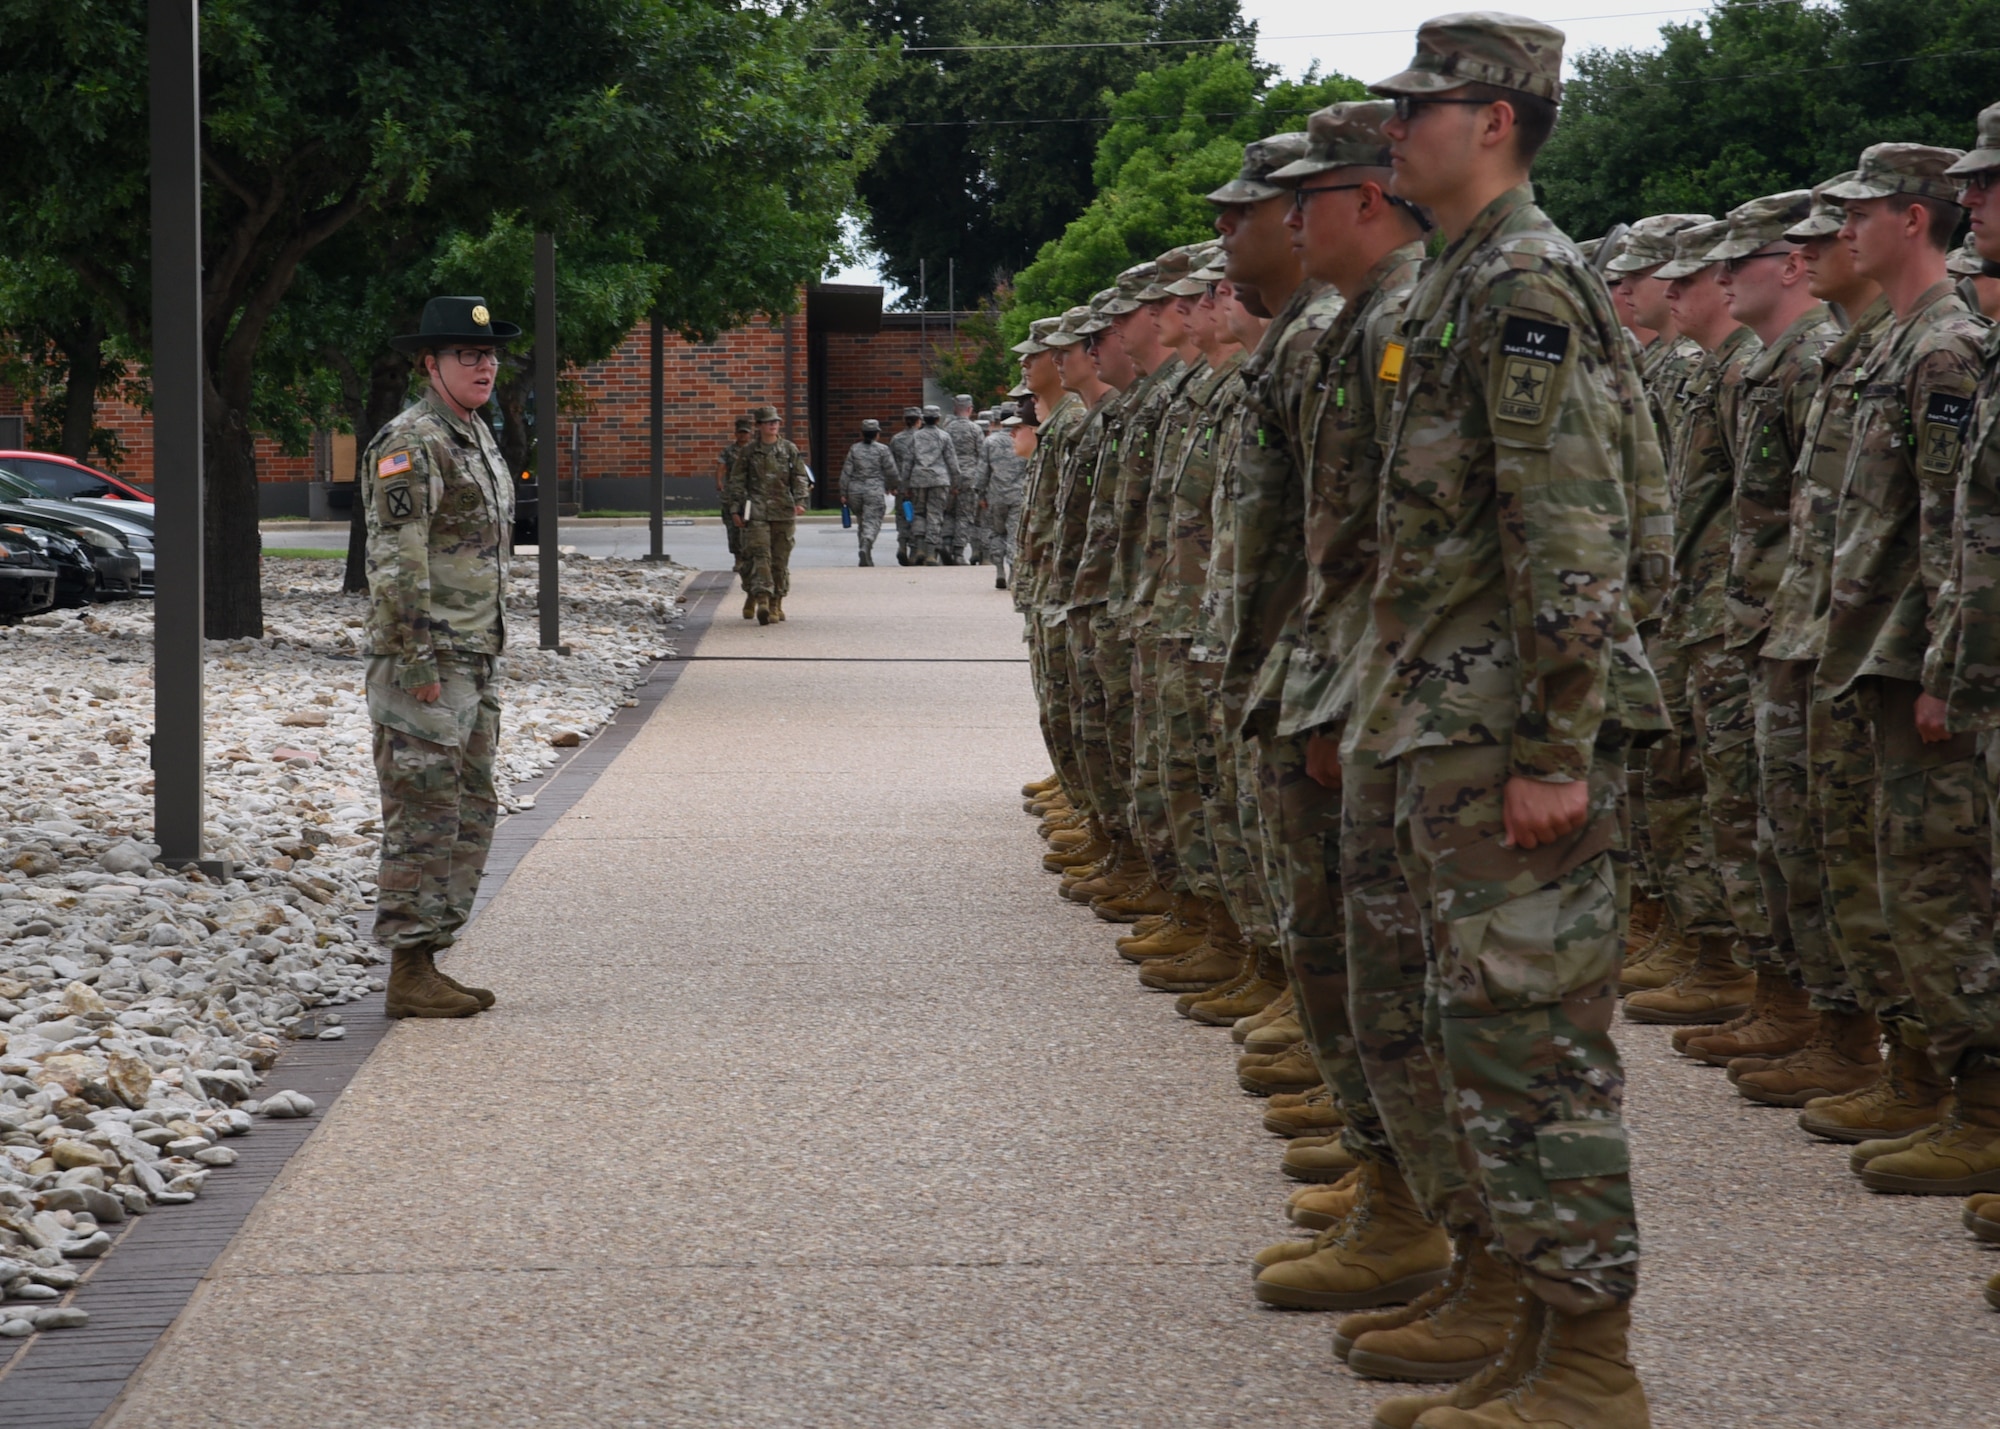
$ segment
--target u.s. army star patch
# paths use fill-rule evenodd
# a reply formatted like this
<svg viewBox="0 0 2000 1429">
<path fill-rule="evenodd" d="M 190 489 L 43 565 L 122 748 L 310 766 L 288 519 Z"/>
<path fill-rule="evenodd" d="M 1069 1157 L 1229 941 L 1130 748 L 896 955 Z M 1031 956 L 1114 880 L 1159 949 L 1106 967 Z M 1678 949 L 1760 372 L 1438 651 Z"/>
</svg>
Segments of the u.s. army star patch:
<svg viewBox="0 0 2000 1429">
<path fill-rule="evenodd" d="M 1964 431 L 1971 414 L 1972 398 L 1965 396 L 1939 392 L 1931 394 L 1926 405 L 1922 438 L 1921 466 L 1924 470 L 1936 473 L 1949 473 L 1956 465 Z"/>
<path fill-rule="evenodd" d="M 1520 316 L 1509 316 L 1505 322 L 1501 338 L 1502 365 L 1499 389 L 1493 411 L 1498 418 L 1525 425 L 1540 425 L 1548 416 L 1559 368 L 1565 360 L 1571 331 L 1564 325 Z"/>
<path fill-rule="evenodd" d="M 404 483 L 397 483 L 384 488 L 384 497 L 388 515 L 395 519 L 407 519 L 414 514 L 413 500 L 408 485 Z"/>
</svg>

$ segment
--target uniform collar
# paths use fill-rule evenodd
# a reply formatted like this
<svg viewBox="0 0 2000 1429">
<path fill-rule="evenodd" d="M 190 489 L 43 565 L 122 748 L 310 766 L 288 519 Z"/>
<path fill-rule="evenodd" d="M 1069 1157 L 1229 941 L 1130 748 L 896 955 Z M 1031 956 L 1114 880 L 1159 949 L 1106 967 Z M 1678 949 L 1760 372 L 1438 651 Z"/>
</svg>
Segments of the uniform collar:
<svg viewBox="0 0 2000 1429">
<path fill-rule="evenodd" d="M 427 385 L 424 391 L 422 399 L 432 413 L 442 419 L 455 435 L 474 445 L 478 444 L 478 435 L 472 423 L 460 417 L 445 400 L 440 397 L 435 390 Z"/>
</svg>

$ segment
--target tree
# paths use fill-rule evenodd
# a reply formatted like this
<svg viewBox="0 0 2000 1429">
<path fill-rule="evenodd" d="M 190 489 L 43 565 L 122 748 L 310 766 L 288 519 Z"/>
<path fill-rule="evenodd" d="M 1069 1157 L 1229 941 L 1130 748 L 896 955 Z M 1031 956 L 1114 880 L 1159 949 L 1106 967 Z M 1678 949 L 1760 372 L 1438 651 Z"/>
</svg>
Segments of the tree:
<svg viewBox="0 0 2000 1429">
<path fill-rule="evenodd" d="M 883 272 L 916 300 L 920 260 L 930 261 L 930 306 L 943 306 L 946 286 L 935 276 L 955 258 L 960 304 L 973 307 L 1087 205 L 1093 195 L 1092 164 L 1108 93 L 1119 93 L 1178 49 L 1114 44 L 1120 41 L 1239 39 L 1250 46 L 1256 27 L 1243 21 L 1238 0 L 926 0 L 918 7 L 872 0 L 830 0 L 830 11 L 863 35 L 901 46 L 1063 45 L 1107 47 L 907 53 L 869 101 L 870 116 L 890 128 L 879 155 L 860 180 L 867 239 L 883 256 Z"/>
<path fill-rule="evenodd" d="M 1363 84 L 1338 75 L 1273 85 L 1231 45 L 1191 57 L 1141 76 L 1127 92 L 1109 100 L 1109 112 L 1117 118 L 1099 140 L 1093 167 L 1096 194 L 1087 207 L 1020 272 L 1003 326 L 1009 343 L 1020 340 L 1032 319 L 1058 313 L 1109 285 L 1119 272 L 1173 247 L 1214 236 L 1214 207 L 1203 197 L 1240 172 L 1244 145 L 1264 136 L 1303 129 L 1309 113 L 1330 103 L 1367 97 Z"/>
<path fill-rule="evenodd" d="M 1577 77 L 1566 85 L 1560 123 L 1537 165 L 1538 191 L 1555 220 L 1579 238 L 1604 233 L 1615 223 L 1661 212 L 1723 212 L 1754 197 L 1812 185 L 1853 166 L 1863 147 L 1888 140 L 1966 147 L 1977 112 L 1992 99 L 1992 61 L 2000 55 L 2000 0 L 1840 0 L 1827 7 L 1721 0 L 1703 23 L 1664 25 L 1659 50 L 1590 50 L 1577 57 Z"/>
<path fill-rule="evenodd" d="M 357 223 L 422 215 L 378 234 L 419 254 L 433 251 L 440 226 L 478 230 L 493 211 L 513 211 L 560 234 L 609 225 L 635 230 L 649 247 L 686 253 L 662 284 L 676 296 L 677 325 L 702 329 L 733 317 L 746 296 L 768 302 L 781 275 L 786 296 L 835 249 L 855 167 L 868 156 L 870 134 L 859 108 L 873 62 L 864 55 L 808 56 L 824 29 L 786 10 L 731 9 L 684 0 L 528 0 L 504 7 L 440 0 L 419 6 L 323 5 L 306 0 L 206 0 L 201 11 L 203 75 L 205 434 L 208 634 L 223 638 L 261 633 L 254 439 L 259 405 L 285 410 L 290 385 L 265 381 L 265 342 L 287 321 L 297 346 L 276 365 L 285 378 L 327 344 L 308 313 L 285 314 L 285 302 L 320 250 Z M 0 30 L 8 34 L 0 88 L 0 243 L 68 264 L 139 352 L 149 351 L 144 10 L 141 0 L 0 0 Z M 717 218 L 745 226 L 706 233 Z"/>
<path fill-rule="evenodd" d="M 116 469 L 125 452 L 117 433 L 96 423 L 97 402 L 122 392 L 128 380 L 127 364 L 113 346 L 104 311 L 65 265 L 31 257 L 0 260 L 0 375 L 27 399 L 27 442 L 32 447 L 55 450 L 74 459 Z"/>
</svg>

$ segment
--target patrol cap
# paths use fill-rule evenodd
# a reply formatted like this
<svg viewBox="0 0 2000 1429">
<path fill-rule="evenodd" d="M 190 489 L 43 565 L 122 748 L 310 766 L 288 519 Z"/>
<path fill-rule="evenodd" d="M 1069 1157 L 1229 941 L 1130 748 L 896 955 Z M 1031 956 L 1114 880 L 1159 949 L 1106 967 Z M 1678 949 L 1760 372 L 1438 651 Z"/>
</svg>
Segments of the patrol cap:
<svg viewBox="0 0 2000 1429">
<path fill-rule="evenodd" d="M 751 414 L 752 420 L 758 423 L 771 422 L 781 420 L 778 410 L 775 406 L 766 404 L 754 408 Z"/>
<path fill-rule="evenodd" d="M 995 416 L 1002 419 L 1018 414 L 1018 403 L 1010 400 L 1002 403 L 994 409 Z"/>
<path fill-rule="evenodd" d="M 739 431 L 750 431 L 753 425 L 749 416 L 745 415 L 734 418 L 734 430 Z"/>
<path fill-rule="evenodd" d="M 1792 227 L 1810 216 L 1813 204 L 1812 190 L 1794 190 L 1752 200 L 1731 210 L 1725 220 L 1727 236 L 1709 252 L 1710 261 L 1722 261 L 1749 256 L 1775 242 L 1789 241 L 1788 234 Z"/>
<path fill-rule="evenodd" d="M 1117 289 L 1113 287 L 1101 290 L 1091 298 L 1086 315 L 1076 328 L 1079 335 L 1086 338 L 1106 330 L 1112 325 L 1107 314 L 1110 305 L 1118 296 Z"/>
<path fill-rule="evenodd" d="M 2000 168 L 2000 102 L 1985 107 L 1978 116 L 1974 149 L 1964 154 L 1945 171 L 1947 175 L 1955 177 Z"/>
<path fill-rule="evenodd" d="M 1158 301 L 1174 295 L 1171 285 L 1184 278 L 1191 268 L 1191 260 L 1197 245 L 1183 245 L 1160 255 L 1154 262 L 1155 273 L 1150 283 L 1137 296 L 1140 302 Z"/>
<path fill-rule="evenodd" d="M 910 406 L 905 408 L 903 414 L 905 419 L 921 418 L 922 414 L 922 409 L 915 406 Z"/>
<path fill-rule="evenodd" d="M 1203 276 L 1213 267 L 1219 271 L 1222 256 L 1219 248 L 1207 244 L 1197 246 L 1189 258 L 1189 268 L 1186 274 L 1167 285 L 1168 291 L 1178 297 L 1198 298 L 1205 295 L 1207 284 L 1214 279 Z"/>
<path fill-rule="evenodd" d="M 954 395 L 954 405 L 972 406 L 973 402 L 973 397 L 968 393 L 959 393 Z"/>
<path fill-rule="evenodd" d="M 1025 384 L 1017 383 L 1014 388 L 1009 389 L 1007 396 L 1015 398 L 1023 398 L 1031 395 L 1031 390 Z"/>
<path fill-rule="evenodd" d="M 1041 342 L 1037 341 L 1031 330 L 1031 337 L 1011 346 L 1009 350 L 1023 358 L 1047 351 L 1046 347 Z"/>
<path fill-rule="evenodd" d="M 1661 214 L 1641 219 L 1632 225 L 1625 236 L 1622 252 L 1607 265 L 1607 272 L 1622 274 L 1641 272 L 1671 261 L 1674 257 L 1674 241 L 1677 234 L 1690 227 L 1715 221 L 1711 214 Z"/>
<path fill-rule="evenodd" d="M 1205 196 L 1209 202 L 1220 204 L 1250 203 L 1281 196 L 1288 190 L 1269 181 L 1270 174 L 1304 157 L 1310 138 L 1304 131 L 1293 131 L 1260 139 L 1245 146 L 1243 162 L 1238 177 Z"/>
<path fill-rule="evenodd" d="M 1003 428 L 1014 428 L 1030 424 L 1023 421 L 1018 415 L 1006 417 L 1000 424 Z"/>
<path fill-rule="evenodd" d="M 1956 204 L 1959 187 L 1946 176 L 1965 153 L 1956 149 L 1909 143 L 1882 143 L 1863 150 L 1854 177 L 1825 190 L 1825 196 L 1842 201 L 1869 200 L 1901 195 Z"/>
<path fill-rule="evenodd" d="M 935 404 L 925 404 L 922 409 L 922 416 L 926 419 L 941 418 L 941 409 Z"/>
<path fill-rule="evenodd" d="M 1849 170 L 1824 181 L 1811 190 L 1812 202 L 1808 215 L 1788 229 L 1785 236 L 1795 241 L 1832 236 L 1838 232 L 1846 221 L 1846 209 L 1840 201 L 1827 196 L 1827 191 L 1857 177 L 1857 171 Z"/>
<path fill-rule="evenodd" d="M 881 428 L 881 423 L 876 419 L 871 418 L 862 420 L 861 429 L 864 433 L 871 432 L 879 432 Z"/>
<path fill-rule="evenodd" d="M 1113 287 L 1111 297 L 1105 300 L 1099 311 L 1106 317 L 1113 317 L 1136 311 L 1143 304 L 1139 295 L 1152 285 L 1158 270 L 1156 264 L 1150 261 L 1129 267 L 1120 274 Z"/>
<path fill-rule="evenodd" d="M 1078 330 L 1079 325 L 1091 315 L 1087 306 L 1077 306 L 1069 309 L 1058 319 L 1056 328 L 1043 337 L 1044 345 L 1052 349 L 1071 346 L 1082 341 L 1083 336 Z"/>
<path fill-rule="evenodd" d="M 1953 277 L 1959 278 L 1988 276 L 1984 260 L 1975 245 L 1973 236 L 1969 234 L 1963 244 L 1951 251 L 1947 258 L 1946 265 L 1947 272 Z"/>
<path fill-rule="evenodd" d="M 1353 166 L 1388 168 L 1391 161 L 1382 126 L 1394 113 L 1393 103 L 1383 100 L 1339 102 L 1311 113 L 1308 120 L 1308 147 L 1303 157 L 1271 173 L 1270 180 L 1296 188 L 1305 177 L 1337 168 Z"/>
<path fill-rule="evenodd" d="M 1689 277 L 1718 261 L 1710 251 L 1726 236 L 1728 226 L 1726 220 L 1713 220 L 1683 229 L 1675 236 L 1673 259 L 1659 268 L 1653 276 L 1663 280 L 1674 280 Z"/>
<path fill-rule="evenodd" d="M 1565 37 L 1563 31 L 1527 17 L 1498 12 L 1462 12 L 1435 17 L 1418 27 L 1415 56 L 1404 71 L 1370 86 L 1371 93 L 1426 97 L 1477 83 L 1526 92 L 1558 103 L 1561 95 L 1561 65 Z"/>
</svg>

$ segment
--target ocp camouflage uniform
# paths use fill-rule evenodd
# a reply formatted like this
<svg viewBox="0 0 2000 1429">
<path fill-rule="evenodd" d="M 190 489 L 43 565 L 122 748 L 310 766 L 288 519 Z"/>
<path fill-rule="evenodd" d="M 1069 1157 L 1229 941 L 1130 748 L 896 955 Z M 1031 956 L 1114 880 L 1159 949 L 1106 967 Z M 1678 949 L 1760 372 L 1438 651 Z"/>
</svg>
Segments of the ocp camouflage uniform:
<svg viewBox="0 0 2000 1429">
<path fill-rule="evenodd" d="M 1572 1315 L 1610 1307 L 1633 1295 L 1638 1251 L 1622 1105 L 1623 1072 L 1610 1036 L 1627 898 L 1620 815 L 1625 740 L 1665 723 L 1625 596 L 1632 541 L 1628 493 L 1657 484 L 1660 458 L 1639 377 L 1604 286 L 1521 186 L 1495 199 L 1419 278 L 1400 329 L 1406 352 L 1383 462 L 1381 573 L 1372 606 L 1376 637 L 1360 680 L 1346 759 L 1371 755 L 1396 768 L 1400 862 L 1426 919 L 1454 1119 L 1501 1249 L 1539 1296 Z M 1509 778 L 1589 782 L 1589 815 L 1576 833 L 1529 852 L 1504 841 L 1503 792 Z"/>
<path fill-rule="evenodd" d="M 747 591 L 748 587 L 744 572 L 740 548 L 740 532 L 725 510 L 723 520 L 727 548 L 732 557 L 732 570 L 737 574 L 740 586 Z M 717 455 L 718 471 L 717 489 L 718 501 L 722 500 L 729 474 L 740 451 L 740 447 L 732 443 Z"/>
<path fill-rule="evenodd" d="M 494 663 L 505 645 L 506 540 L 514 514 L 512 482 L 486 423 L 460 418 L 428 393 L 390 421 L 371 442 L 361 463 L 370 603 L 366 624 L 367 696 L 383 810 L 374 939 L 395 952 L 435 951 L 450 944 L 471 913 L 498 817 L 495 763 L 501 722 Z M 443 686 L 437 701 L 421 702 L 409 692 L 434 683 Z"/>
<path fill-rule="evenodd" d="M 878 439 L 853 443 L 842 466 L 840 478 L 840 502 L 852 510 L 855 519 L 860 552 L 870 555 L 879 536 L 887 501 L 894 498 L 897 491 L 898 474 L 895 460 L 885 445 Z"/>
<path fill-rule="evenodd" d="M 948 563 L 955 564 L 968 546 L 974 559 L 984 556 L 983 525 L 979 518 L 975 483 L 984 435 L 973 420 L 955 415 L 940 424 L 953 445 L 957 469 L 950 491 L 945 544 L 948 554 Z"/>
<path fill-rule="evenodd" d="M 725 507 L 733 516 L 749 509 L 742 528 L 742 548 L 747 568 L 747 588 L 752 597 L 782 597 L 789 593 L 789 561 L 796 537 L 796 509 L 810 499 L 811 484 L 802 455 L 790 440 L 780 437 L 772 442 L 754 441 L 742 450 L 731 472 L 725 494 Z"/>
<path fill-rule="evenodd" d="M 1097 603 L 1078 605 L 1074 593 L 1095 492 L 1109 455 L 1106 421 L 1118 402 L 1118 393 L 1109 391 L 1081 418 L 1065 453 L 1058 502 L 1060 514 L 1048 596 L 1064 623 L 1070 699 L 1068 712 L 1072 739 L 1091 807 L 1104 834 L 1115 842 L 1128 835 L 1123 794 L 1113 778 L 1105 719 L 1105 695 L 1096 664 L 1096 638 L 1091 619 Z"/>
<path fill-rule="evenodd" d="M 1072 807 L 1089 817 L 1095 813 L 1076 747 L 1071 713 L 1074 697 L 1067 643 L 1067 625 L 1060 609 L 1047 603 L 1055 565 L 1060 511 L 1058 502 L 1063 466 L 1087 412 L 1080 396 L 1068 392 L 1040 426 L 1038 448 L 1029 468 L 1027 517 L 1024 523 L 1025 539 L 1021 554 L 1022 572 L 1014 580 L 1014 599 L 1028 626 L 1031 654 L 1040 677 L 1040 716 L 1056 773 Z"/>
<path fill-rule="evenodd" d="M 1010 430 L 998 430 L 988 435 L 982 443 L 978 473 L 974 483 L 975 504 L 984 503 L 979 515 L 985 536 L 979 550 L 993 561 L 1004 580 L 1015 570 L 1017 531 L 1020 524 L 1027 477 L 1027 462 L 1014 450 L 1014 438 Z"/>
</svg>

